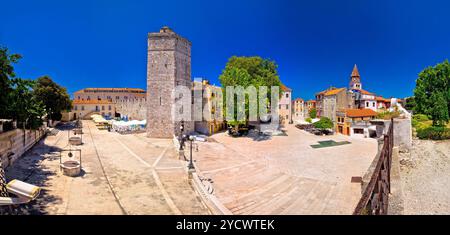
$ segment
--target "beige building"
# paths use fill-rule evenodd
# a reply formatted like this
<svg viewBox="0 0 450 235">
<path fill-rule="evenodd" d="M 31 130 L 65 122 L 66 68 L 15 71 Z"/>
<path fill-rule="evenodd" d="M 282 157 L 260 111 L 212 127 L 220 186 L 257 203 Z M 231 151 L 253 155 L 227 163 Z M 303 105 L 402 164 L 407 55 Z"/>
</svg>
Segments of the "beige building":
<svg viewBox="0 0 450 235">
<path fill-rule="evenodd" d="M 80 118 L 81 119 L 89 119 L 92 114 L 96 113 L 105 116 L 115 117 L 117 115 L 121 114 L 129 116 L 129 113 L 118 113 L 118 111 L 124 112 L 129 109 L 124 108 L 139 102 L 145 102 L 146 96 L 145 90 L 136 88 L 85 88 L 74 93 L 73 107 L 71 111 L 63 114 L 63 121 L 68 121 Z M 120 107 L 119 111 L 117 107 Z"/>
<path fill-rule="evenodd" d="M 292 107 L 291 109 L 292 103 L 292 96 L 291 98 L 292 91 L 291 89 L 282 84 L 281 87 L 281 91 L 282 95 L 279 101 L 279 120 L 281 124 L 287 124 L 292 123 Z"/>
<path fill-rule="evenodd" d="M 106 100 L 74 100 L 73 102 L 73 106 L 72 110 L 69 114 L 70 116 L 70 120 L 81 119 L 90 119 L 91 114 L 99 114 L 103 116 L 108 116 L 113 117 L 115 113 L 115 105 L 112 101 Z"/>
<path fill-rule="evenodd" d="M 307 117 L 308 109 L 306 102 L 301 98 L 297 98 L 293 101 L 292 102 L 292 116 L 293 121 L 298 121 L 303 120 Z"/>
<path fill-rule="evenodd" d="M 222 88 L 214 85 L 211 85 L 208 80 L 203 80 L 201 81 L 193 81 L 193 99 L 195 98 L 195 94 L 201 95 L 203 114 L 202 121 L 195 121 L 195 131 L 207 135 L 211 135 L 227 128 L 223 119 L 224 115 L 221 111 L 222 110 Z"/>
<path fill-rule="evenodd" d="M 128 100 L 133 99 L 139 99 L 146 98 L 146 94 L 145 90 L 136 88 L 85 88 L 74 93 L 74 100 L 108 100 L 112 102 L 116 102 Z"/>
</svg>

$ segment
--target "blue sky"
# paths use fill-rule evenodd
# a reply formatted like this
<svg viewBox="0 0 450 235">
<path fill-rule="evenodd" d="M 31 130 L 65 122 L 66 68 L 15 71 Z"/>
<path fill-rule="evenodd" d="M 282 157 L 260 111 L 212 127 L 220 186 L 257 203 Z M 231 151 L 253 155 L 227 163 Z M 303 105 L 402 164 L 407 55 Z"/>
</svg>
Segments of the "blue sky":
<svg viewBox="0 0 450 235">
<path fill-rule="evenodd" d="M 147 33 L 159 30 L 162 26 L 167 25 L 192 42 L 192 77 L 206 77 L 218 85 L 218 78 L 228 59 L 231 55 L 246 56 L 258 55 L 278 62 L 280 79 L 294 90 L 294 97 L 312 98 L 314 93 L 331 86 L 347 86 L 353 65 L 357 64 L 362 78 L 363 88 L 384 96 L 404 97 L 411 95 L 418 74 L 423 68 L 441 62 L 450 57 L 450 1 L 394 1 L 390 0 L 288 1 L 279 0 L 269 1 L 238 0 L 216 1 L 141 1 L 137 0 L 21 1 L 1 0 L 2 18 L 0 22 L 0 45 L 7 46 L 11 52 L 20 53 L 24 57 L 16 67 L 16 73 L 22 78 L 36 78 L 42 75 L 48 75 L 72 92 L 87 87 L 133 87 L 146 88 Z"/>
</svg>

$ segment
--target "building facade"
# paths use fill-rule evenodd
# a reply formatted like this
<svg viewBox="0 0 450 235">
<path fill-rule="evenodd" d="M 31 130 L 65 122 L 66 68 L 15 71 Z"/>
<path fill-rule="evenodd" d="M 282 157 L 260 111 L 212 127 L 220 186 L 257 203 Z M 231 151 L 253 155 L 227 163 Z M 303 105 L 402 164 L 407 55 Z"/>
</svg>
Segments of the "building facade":
<svg viewBox="0 0 450 235">
<path fill-rule="evenodd" d="M 292 117 L 293 121 L 299 121 L 304 120 L 307 116 L 307 110 L 306 102 L 301 98 L 296 98 L 296 99 L 292 101 Z"/>
<path fill-rule="evenodd" d="M 336 112 L 339 110 L 351 108 L 353 107 L 352 103 L 352 94 L 348 93 L 346 88 L 338 88 L 330 90 L 329 90 L 323 94 L 322 107 L 323 112 L 321 117 L 326 117 L 330 119 L 331 119 L 335 124 L 337 120 L 336 116 Z"/>
<path fill-rule="evenodd" d="M 207 135 L 211 135 L 226 129 L 226 126 L 223 118 L 222 107 L 222 88 L 214 85 L 211 85 L 208 80 L 204 80 L 200 81 L 193 81 L 193 100 L 195 94 L 201 95 L 202 105 L 203 110 L 202 111 L 203 115 L 202 117 L 202 121 L 195 120 L 195 131 Z"/>
<path fill-rule="evenodd" d="M 374 134 L 375 134 L 375 127 L 369 122 L 377 117 L 377 113 L 371 109 L 346 109 L 344 110 L 339 110 L 337 113 L 337 126 L 336 131 L 342 134 L 352 136 L 357 135 L 362 136 L 367 138 Z"/>
<path fill-rule="evenodd" d="M 147 73 L 147 133 L 148 137 L 163 138 L 173 138 L 174 135 L 179 135 L 181 123 L 173 116 L 175 115 L 182 114 L 183 110 L 175 110 L 172 116 L 172 109 L 175 109 L 175 99 L 171 96 L 176 86 L 184 86 L 191 89 L 191 42 L 175 33 L 174 31 L 167 27 L 164 27 L 158 32 L 148 34 L 148 50 Z M 192 119 L 184 122 L 184 131 L 187 133 L 194 131 L 194 123 Z"/>
<path fill-rule="evenodd" d="M 279 101 L 279 120 L 281 124 L 288 124 L 292 123 L 292 107 L 291 109 L 292 103 L 292 99 L 291 94 L 292 96 L 292 90 L 284 85 L 281 85 L 281 93 L 282 95 Z"/>
<path fill-rule="evenodd" d="M 73 107 L 69 115 L 70 120 L 83 119 L 90 119 L 91 114 L 98 114 L 104 116 L 114 117 L 114 116 L 116 112 L 115 105 L 116 104 L 109 100 L 78 100 L 78 99 L 73 101 Z"/>
<path fill-rule="evenodd" d="M 146 90 L 135 88 L 85 88 L 74 93 L 73 107 L 71 111 L 64 114 L 64 121 L 68 121 L 80 118 L 81 119 L 90 119 L 90 113 L 96 113 L 105 116 L 114 117 L 117 115 L 125 113 L 118 113 L 119 111 L 117 108 L 118 104 L 127 104 L 131 102 L 136 102 L 141 101 L 146 98 Z M 120 112 L 122 112 L 124 105 L 121 106 Z M 129 115 L 128 113 L 124 115 Z"/>
</svg>

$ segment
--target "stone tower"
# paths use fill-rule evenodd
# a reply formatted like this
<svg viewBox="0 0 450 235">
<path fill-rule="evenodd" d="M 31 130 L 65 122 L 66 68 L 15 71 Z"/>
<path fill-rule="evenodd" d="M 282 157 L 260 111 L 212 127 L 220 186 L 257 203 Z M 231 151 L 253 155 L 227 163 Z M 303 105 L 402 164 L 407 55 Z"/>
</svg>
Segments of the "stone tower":
<svg viewBox="0 0 450 235">
<path fill-rule="evenodd" d="M 147 136 L 155 138 L 173 138 L 173 135 L 178 136 L 180 131 L 180 122 L 176 122 L 172 116 L 172 111 L 175 101 L 172 97 L 172 91 L 178 85 L 183 85 L 191 88 L 191 42 L 184 38 L 178 35 L 168 27 L 164 27 L 158 32 L 148 34 L 148 52 L 147 75 Z M 194 123 L 190 121 L 185 121 L 184 126 L 184 133 L 188 133 L 194 131 Z"/>
<path fill-rule="evenodd" d="M 361 85 L 360 75 L 356 64 L 355 63 L 353 70 L 351 74 L 351 79 L 349 84 L 349 88 L 353 90 L 354 89 L 358 90 L 362 89 L 362 83 Z"/>
</svg>

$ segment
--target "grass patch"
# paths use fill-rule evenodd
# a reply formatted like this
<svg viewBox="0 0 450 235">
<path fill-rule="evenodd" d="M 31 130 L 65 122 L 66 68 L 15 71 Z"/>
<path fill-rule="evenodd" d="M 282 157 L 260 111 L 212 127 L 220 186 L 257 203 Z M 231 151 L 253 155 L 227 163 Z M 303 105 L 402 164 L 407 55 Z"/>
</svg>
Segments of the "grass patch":
<svg viewBox="0 0 450 235">
<path fill-rule="evenodd" d="M 330 147 L 343 145 L 352 143 L 348 141 L 343 141 L 337 142 L 333 140 L 327 140 L 325 141 L 318 141 L 319 144 L 313 145 L 310 146 L 313 148 L 319 148 Z"/>
</svg>

